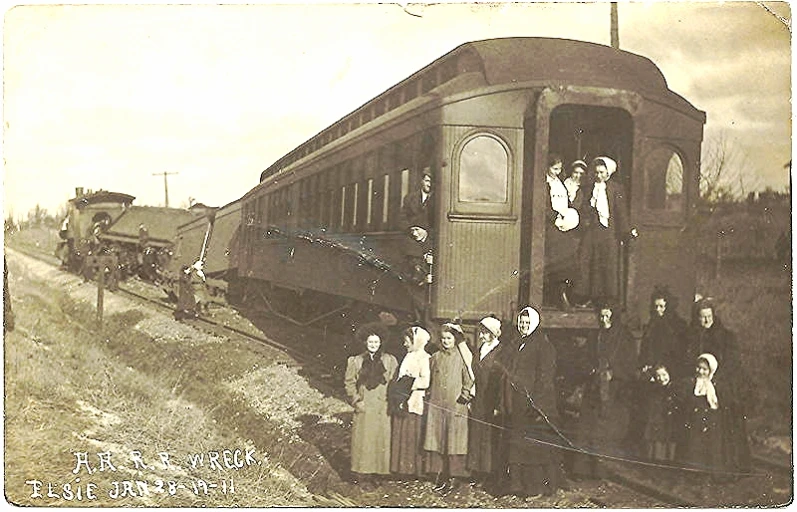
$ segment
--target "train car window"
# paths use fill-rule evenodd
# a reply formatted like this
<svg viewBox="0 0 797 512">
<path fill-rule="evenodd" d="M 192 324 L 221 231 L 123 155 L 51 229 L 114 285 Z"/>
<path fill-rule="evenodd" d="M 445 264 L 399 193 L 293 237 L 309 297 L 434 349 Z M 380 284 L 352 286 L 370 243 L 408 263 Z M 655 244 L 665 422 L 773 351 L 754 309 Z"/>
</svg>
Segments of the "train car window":
<svg viewBox="0 0 797 512">
<path fill-rule="evenodd" d="M 659 147 L 652 151 L 647 157 L 645 161 L 646 191 L 645 198 L 647 208 L 652 210 L 683 211 L 685 205 L 684 196 L 684 176 L 683 163 L 680 156 L 673 150 L 667 147 Z"/>
<path fill-rule="evenodd" d="M 382 224 L 385 228 L 388 226 L 389 216 L 389 208 L 390 186 L 390 178 L 389 174 L 385 174 L 383 184 Z"/>
<path fill-rule="evenodd" d="M 344 186 L 341 189 L 340 211 L 339 224 L 340 231 L 343 231 L 345 224 L 346 202 L 347 188 L 348 187 Z"/>
<path fill-rule="evenodd" d="M 459 175 L 458 198 L 460 202 L 473 203 L 508 203 L 509 162 L 508 154 L 503 144 L 495 137 L 491 135 L 477 135 L 469 140 L 462 148 L 459 160 Z"/>
<path fill-rule="evenodd" d="M 369 227 L 372 222 L 372 204 L 374 192 L 374 181 L 372 177 L 367 180 L 366 207 L 366 214 L 365 225 Z"/>
<path fill-rule="evenodd" d="M 401 172 L 401 198 L 406 197 L 409 192 L 409 188 L 410 170 L 405 168 Z"/>
<path fill-rule="evenodd" d="M 351 205 L 352 203 L 352 227 L 356 227 L 357 225 L 358 204 L 359 192 L 359 183 L 355 182 L 352 187 L 352 196 L 353 194 Z"/>
<path fill-rule="evenodd" d="M 325 215 L 325 224 L 327 228 L 328 232 L 334 232 L 334 221 L 335 217 L 334 213 L 336 201 L 335 194 L 335 189 L 330 186 L 330 187 L 325 194 L 327 198 L 325 202 L 326 208 L 324 215 Z"/>
</svg>

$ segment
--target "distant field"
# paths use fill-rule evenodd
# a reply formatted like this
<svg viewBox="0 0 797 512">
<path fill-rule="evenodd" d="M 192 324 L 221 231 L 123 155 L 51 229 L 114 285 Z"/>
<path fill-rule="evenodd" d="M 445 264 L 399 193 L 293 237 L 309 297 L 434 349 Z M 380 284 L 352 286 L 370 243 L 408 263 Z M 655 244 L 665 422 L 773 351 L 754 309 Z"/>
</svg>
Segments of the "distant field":
<svg viewBox="0 0 797 512">
<path fill-rule="evenodd" d="M 41 228 L 32 228 L 10 233 L 5 232 L 5 243 L 15 247 L 31 249 L 45 252 L 49 254 L 53 254 L 58 244 L 61 240 L 56 229 L 43 227 Z"/>
</svg>

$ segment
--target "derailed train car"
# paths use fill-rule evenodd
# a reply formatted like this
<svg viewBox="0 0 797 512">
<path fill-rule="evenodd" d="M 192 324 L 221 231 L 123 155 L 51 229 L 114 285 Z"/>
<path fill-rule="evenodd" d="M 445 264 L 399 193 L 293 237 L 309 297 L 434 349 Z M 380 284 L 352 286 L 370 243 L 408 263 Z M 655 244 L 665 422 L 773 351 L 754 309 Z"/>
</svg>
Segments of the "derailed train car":
<svg viewBox="0 0 797 512">
<path fill-rule="evenodd" d="M 197 209 L 186 209 L 146 206 L 129 206 L 99 237 L 106 247 L 118 253 L 121 271 L 123 276 L 137 275 L 153 281 L 158 279 L 158 270 L 171 259 L 173 245 L 178 232 L 178 227 L 195 218 L 202 218 L 205 210 L 201 207 Z"/>
<path fill-rule="evenodd" d="M 228 295 L 236 295 L 235 285 L 239 282 L 237 278 L 239 249 L 239 240 L 241 225 L 241 205 L 238 200 L 220 208 L 209 208 L 205 215 L 179 226 L 169 262 L 162 270 L 165 291 L 170 295 L 177 296 L 178 292 L 180 272 L 185 267 L 190 267 L 200 260 L 209 295 L 217 302 L 225 302 Z"/>
<path fill-rule="evenodd" d="M 617 161 L 620 169 L 612 179 L 622 184 L 632 223 L 640 230 L 639 238 L 623 247 L 618 270 L 621 305 L 629 309 L 631 323 L 641 323 L 647 314 L 646 299 L 656 283 L 667 283 L 683 304 L 691 302 L 694 291 L 694 252 L 689 227 L 698 194 L 698 170 L 705 114 L 668 88 L 661 71 L 647 58 L 601 45 L 561 39 L 509 38 L 465 43 L 368 102 L 284 156 L 261 174 L 261 183 L 241 198 L 241 238 L 236 273 L 244 298 L 271 306 L 277 297 L 294 296 L 310 316 L 363 306 L 410 316 L 420 310 L 427 319 L 461 318 L 467 323 L 492 312 L 509 319 L 520 304 L 541 304 L 545 328 L 577 329 L 596 326 L 592 309 L 563 310 L 543 302 L 545 227 L 548 204 L 544 175 L 548 156 L 555 151 L 569 161 L 605 155 Z M 403 256 L 406 237 L 400 218 L 402 197 L 418 187 L 425 168 L 434 175 L 434 245 L 431 283 L 419 286 L 405 271 Z"/>
</svg>

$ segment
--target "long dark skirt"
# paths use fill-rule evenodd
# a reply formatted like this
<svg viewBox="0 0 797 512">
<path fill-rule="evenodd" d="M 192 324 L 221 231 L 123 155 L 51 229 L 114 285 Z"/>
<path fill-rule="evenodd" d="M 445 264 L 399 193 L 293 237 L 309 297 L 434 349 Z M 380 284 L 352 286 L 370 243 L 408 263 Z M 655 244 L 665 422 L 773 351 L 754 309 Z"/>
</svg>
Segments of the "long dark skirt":
<svg viewBox="0 0 797 512">
<path fill-rule="evenodd" d="M 554 227 L 548 226 L 546 230 L 545 256 L 544 293 L 545 304 L 557 305 L 563 285 L 566 281 L 573 283 L 578 280 L 578 254 L 579 240 L 575 231 L 563 232 Z"/>
<path fill-rule="evenodd" d="M 446 455 L 435 452 L 427 451 L 426 463 L 425 464 L 426 473 L 436 475 L 440 475 L 443 477 L 468 477 L 470 474 L 466 467 L 466 455 Z"/>
<path fill-rule="evenodd" d="M 510 488 L 509 492 L 518 496 L 531 496 L 540 494 L 548 496 L 553 495 L 560 486 L 561 480 L 561 469 L 559 463 L 539 464 L 521 464 L 509 463 Z"/>
<path fill-rule="evenodd" d="M 579 249 L 579 276 L 575 284 L 575 290 L 578 296 L 595 300 L 610 300 L 618 298 L 619 243 L 614 234 L 614 228 L 592 227 L 585 230 Z"/>
<path fill-rule="evenodd" d="M 423 439 L 422 435 L 423 417 L 412 413 L 403 413 L 392 417 L 391 458 L 390 468 L 391 472 L 396 474 L 421 476 L 423 472 L 423 454 L 422 445 Z"/>
<path fill-rule="evenodd" d="M 509 439 L 508 461 L 509 465 L 509 492 L 519 496 L 528 496 L 540 494 L 552 495 L 560 485 L 562 477 L 561 472 L 561 460 L 563 441 L 551 428 L 543 424 L 535 424 L 511 429 Z"/>
</svg>

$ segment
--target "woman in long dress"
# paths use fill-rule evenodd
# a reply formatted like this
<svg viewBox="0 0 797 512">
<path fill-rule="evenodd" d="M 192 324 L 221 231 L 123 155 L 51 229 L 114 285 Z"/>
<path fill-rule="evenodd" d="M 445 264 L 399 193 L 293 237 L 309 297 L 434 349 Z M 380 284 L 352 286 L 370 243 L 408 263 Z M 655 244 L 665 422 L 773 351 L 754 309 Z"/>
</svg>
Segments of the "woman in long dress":
<svg viewBox="0 0 797 512">
<path fill-rule="evenodd" d="M 630 332 L 622 325 L 611 307 L 605 306 L 600 309 L 599 319 L 600 325 L 592 346 L 592 368 L 589 379 L 585 386 L 579 420 L 576 444 L 587 452 L 575 454 L 573 470 L 575 476 L 586 478 L 602 478 L 605 473 L 599 462 L 597 455 L 626 457 L 630 455 L 630 447 L 626 446 L 625 441 L 630 418 L 629 399 L 632 394 L 633 384 L 636 373 L 636 347 Z"/>
<path fill-rule="evenodd" d="M 423 476 L 423 443 L 424 395 L 430 383 L 430 356 L 424 349 L 430 338 L 430 334 L 425 329 L 415 326 L 406 330 L 403 335 L 404 343 L 407 353 L 400 364 L 397 376 L 397 381 L 403 378 L 412 380 L 408 399 L 402 405 L 402 410 L 392 416 L 391 450 L 390 467 L 391 472 L 400 476 Z"/>
<path fill-rule="evenodd" d="M 723 391 L 722 383 L 715 383 L 714 378 L 719 365 L 717 360 L 711 353 L 703 353 L 697 359 L 695 378 L 686 379 L 679 392 L 683 423 L 682 434 L 678 449 L 678 459 L 684 464 L 707 472 L 706 476 L 711 475 L 721 475 L 726 468 L 723 453 L 723 444 L 722 411 L 726 406 L 725 402 L 729 395 Z"/>
<path fill-rule="evenodd" d="M 518 314 L 517 323 L 519 334 L 517 342 L 512 346 L 511 364 L 504 383 L 504 407 L 509 428 L 508 462 L 509 468 L 510 492 L 529 501 L 541 495 L 553 495 L 559 486 L 561 478 L 560 469 L 561 454 L 560 449 L 564 441 L 560 436 L 556 424 L 558 420 L 555 385 L 556 363 L 556 351 L 545 334 L 536 331 L 540 321 L 539 313 L 531 307 L 526 307 Z"/>
<path fill-rule="evenodd" d="M 578 225 L 578 213 L 571 205 L 567 189 L 561 179 L 563 164 L 562 158 L 555 154 L 550 154 L 546 176 L 546 186 L 549 197 L 549 218 L 546 223 L 544 295 L 546 304 L 569 307 L 570 303 L 567 295 L 568 289 L 576 272 L 576 254 L 578 243 L 574 230 Z"/>
<path fill-rule="evenodd" d="M 482 319 L 477 329 L 478 343 L 478 352 L 474 354 L 473 369 L 475 376 L 475 395 L 472 399 L 469 420 L 467 466 L 473 477 L 484 482 L 490 487 L 499 487 L 505 474 L 506 457 L 503 432 L 504 422 L 501 406 L 503 375 L 507 367 L 500 338 L 501 334 L 501 323 L 499 319 L 491 316 Z"/>
<path fill-rule="evenodd" d="M 739 346 L 733 333 L 723 325 L 716 311 L 716 305 L 712 299 L 704 299 L 696 304 L 697 325 L 693 326 L 689 349 L 690 359 L 694 361 L 699 354 L 710 353 L 716 357 L 718 364 L 716 377 L 723 382 L 728 389 L 722 410 L 723 444 L 724 466 L 730 470 L 747 473 L 751 469 L 752 461 L 746 422 L 747 410 L 752 398 L 752 392 L 741 357 Z"/>
<path fill-rule="evenodd" d="M 387 404 L 387 385 L 394 377 L 398 364 L 395 358 L 382 350 L 386 334 L 380 324 L 367 324 L 359 329 L 358 338 L 365 344 L 366 352 L 348 358 L 344 383 L 347 396 L 354 410 L 351 440 L 351 469 L 354 480 L 361 482 L 366 486 L 371 485 L 372 475 L 387 475 L 390 471 L 390 456 L 391 424 Z"/>
<path fill-rule="evenodd" d="M 428 407 L 424 446 L 426 453 L 426 472 L 434 476 L 437 483 L 436 490 L 444 493 L 459 486 L 458 478 L 464 478 L 469 476 L 466 466 L 466 457 L 468 445 L 468 410 L 467 405 L 471 398 L 471 390 L 473 383 L 473 372 L 461 350 L 464 340 L 464 334 L 459 324 L 445 323 L 441 329 L 440 339 L 442 348 L 431 356 L 431 382 L 428 394 Z"/>
</svg>

